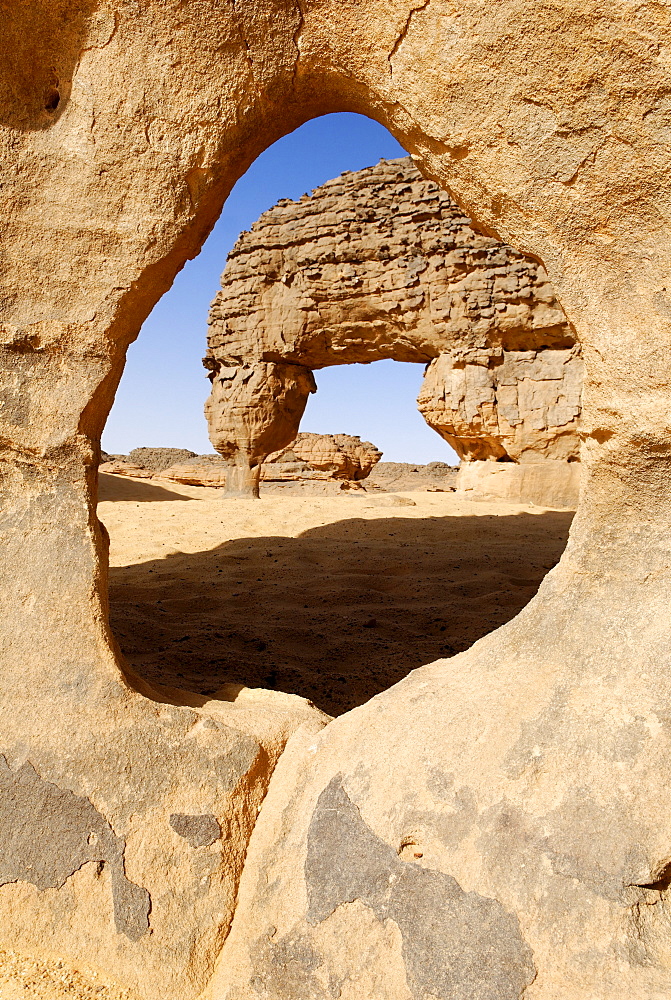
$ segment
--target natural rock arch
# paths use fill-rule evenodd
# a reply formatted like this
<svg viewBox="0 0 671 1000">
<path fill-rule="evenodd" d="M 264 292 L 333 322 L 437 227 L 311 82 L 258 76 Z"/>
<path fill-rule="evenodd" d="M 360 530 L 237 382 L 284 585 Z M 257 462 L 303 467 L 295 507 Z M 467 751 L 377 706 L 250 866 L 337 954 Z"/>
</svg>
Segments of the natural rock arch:
<svg viewBox="0 0 671 1000">
<path fill-rule="evenodd" d="M 204 359 L 213 387 L 205 407 L 212 443 L 228 462 L 227 491 L 234 495 L 257 495 L 260 466 L 270 452 L 288 445 L 296 436 L 308 395 L 316 389 L 311 372 L 328 366 L 388 359 L 425 363 L 426 373 L 417 404 L 425 419 L 467 462 L 481 460 L 552 464 L 550 476 L 571 481 L 573 471 L 565 463 L 579 459 L 578 426 L 583 369 L 578 345 L 542 267 L 496 240 L 475 232 L 463 212 L 434 182 L 424 179 L 409 158 L 390 161 L 333 179 L 297 201 L 285 199 L 263 214 L 248 233 L 243 233 L 229 255 L 209 316 L 208 351 Z"/>
<path fill-rule="evenodd" d="M 669 12 L 654 3 L 482 4 L 347 3 L 321 0 L 187 6 L 150 0 L 59 6 L 83 15 L 83 32 L 54 30 L 51 6 L 23 5 L 16 17 L 27 32 L 21 56 L 36 65 L 30 108 L 45 99 L 38 129 L 17 122 L 14 65 L 3 62 L 2 309 L 2 663 L 3 837 L 13 837 L 9 879 L 0 889 L 3 939 L 23 951 L 56 953 L 99 968 L 148 997 L 197 996 L 229 927 L 245 856 L 245 879 L 211 996 L 253 997 L 262 983 L 283 999 L 338 981 L 394 999 L 452 990 L 443 974 L 459 940 L 477 960 L 484 938 L 466 926 L 494 927 L 505 958 L 481 995 L 549 997 L 648 997 L 669 990 L 662 873 L 671 837 L 665 801 L 668 769 L 670 456 L 668 263 L 670 178 L 667 135 Z M 567 551 L 522 615 L 457 658 L 423 668 L 373 702 L 328 725 L 321 737 L 298 735 L 282 758 L 249 852 L 246 845 L 274 763 L 300 717 L 320 723 L 304 706 L 253 694 L 189 707 L 183 694 L 155 692 L 124 675 L 106 622 L 106 539 L 94 513 L 99 439 L 130 341 L 183 262 L 198 251 L 235 179 L 263 148 L 310 117 L 336 110 L 362 111 L 386 125 L 427 173 L 452 192 L 480 225 L 542 261 L 580 340 L 586 365 L 582 499 Z M 448 914 L 446 952 L 426 955 L 412 930 L 414 864 L 398 870 L 390 855 L 421 833 L 424 849 L 423 895 Z M 373 877 L 411 874 L 388 904 L 342 856 L 343 841 L 374 848 Z M 85 798 L 114 835 L 114 872 L 87 835 Z M 55 40 L 60 48 L 57 109 L 41 67 Z M 212 815 L 227 838 L 193 848 Z M 24 877 L 48 838 L 52 870 Z M 151 935 L 134 936 L 140 927 L 142 889 L 149 893 Z M 325 810 L 340 808 L 339 821 L 321 844 Z M 115 928 L 110 879 L 116 878 L 122 910 Z M 20 837 L 10 822 L 20 800 L 25 811 Z M 336 885 L 324 876 L 330 860 L 342 864 Z M 54 804 L 33 823 L 38 802 Z"/>
</svg>

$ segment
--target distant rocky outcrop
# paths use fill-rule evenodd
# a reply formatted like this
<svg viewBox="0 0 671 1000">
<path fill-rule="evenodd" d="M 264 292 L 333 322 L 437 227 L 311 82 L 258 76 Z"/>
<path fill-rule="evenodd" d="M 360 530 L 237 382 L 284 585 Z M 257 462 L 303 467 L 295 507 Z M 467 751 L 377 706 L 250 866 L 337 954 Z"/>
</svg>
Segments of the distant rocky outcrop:
<svg viewBox="0 0 671 1000">
<path fill-rule="evenodd" d="M 191 462 L 176 463 L 161 472 L 159 478 L 166 479 L 185 485 L 200 486 L 208 486 L 218 488 L 222 488 L 226 486 L 228 467 L 218 455 L 216 461 L 208 461 L 204 456 L 199 456 Z"/>
<path fill-rule="evenodd" d="M 306 464 L 310 469 L 326 473 L 329 478 L 357 481 L 365 479 L 383 455 L 371 442 L 361 440 L 358 436 L 343 434 L 330 435 L 311 433 L 299 433 L 294 441 L 286 448 L 270 454 L 266 460 L 262 478 L 272 478 L 272 468 L 265 468 L 276 464 L 297 462 Z"/>
<path fill-rule="evenodd" d="M 572 461 L 579 457 L 578 433 L 583 365 L 574 336 L 541 264 L 477 230 L 450 196 L 422 176 L 408 157 L 339 176 L 297 201 L 281 200 L 242 235 L 229 255 L 219 291 L 210 311 L 206 365 L 214 386 L 206 407 L 212 443 L 233 469 L 231 492 L 255 492 L 268 453 L 284 449 L 295 438 L 308 395 L 315 390 L 311 371 L 329 366 L 389 359 L 426 364 L 427 370 L 418 402 L 425 419 L 465 460 Z"/>
<path fill-rule="evenodd" d="M 103 473 L 128 476 L 134 478 L 150 478 L 155 474 L 152 470 L 138 464 L 119 457 L 115 456 L 100 464 L 99 471 Z"/>
<path fill-rule="evenodd" d="M 140 447 L 132 450 L 128 457 L 131 462 L 155 472 L 160 472 L 179 462 L 184 462 L 197 457 L 196 453 L 186 449 L 158 447 Z"/>
<path fill-rule="evenodd" d="M 268 482 L 319 482 L 340 481 L 344 483 L 355 483 L 366 478 L 383 453 L 371 443 L 351 435 L 302 433 L 286 448 L 270 454 L 261 469 L 261 479 Z M 161 478 L 187 485 L 225 487 L 232 469 L 219 454 L 199 456 L 186 450 L 137 448 L 132 451 L 128 457 L 103 455 L 107 460 L 100 465 L 100 471 L 137 478 Z M 165 457 L 178 455 L 180 460 L 164 467 Z M 153 467 L 130 459 L 146 457 L 153 462 Z"/>
<path fill-rule="evenodd" d="M 417 464 L 397 462 L 379 462 L 372 472 L 366 483 L 366 489 L 407 492 L 423 490 L 448 492 L 455 489 L 458 470 L 458 466 L 451 466 L 443 462 L 435 461 L 427 464 Z"/>
</svg>

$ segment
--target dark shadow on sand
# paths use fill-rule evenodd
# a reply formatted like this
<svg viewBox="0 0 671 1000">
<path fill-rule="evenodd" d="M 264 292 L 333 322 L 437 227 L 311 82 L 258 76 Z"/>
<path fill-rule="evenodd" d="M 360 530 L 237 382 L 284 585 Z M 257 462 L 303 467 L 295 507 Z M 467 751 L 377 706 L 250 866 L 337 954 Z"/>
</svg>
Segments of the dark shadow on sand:
<svg viewBox="0 0 671 1000">
<path fill-rule="evenodd" d="M 341 714 L 394 684 L 416 667 L 467 649 L 479 638 L 508 621 L 526 605 L 565 548 L 572 512 L 546 512 L 496 516 L 463 517 L 350 519 L 306 531 L 299 537 L 242 538 L 201 553 L 173 555 L 136 566 L 110 570 L 111 623 L 130 665 L 147 680 L 210 695 L 226 682 L 277 689 L 305 696 L 331 715 Z"/>
<path fill-rule="evenodd" d="M 127 477 L 116 476 L 105 473 L 99 473 L 98 502 L 112 501 L 149 502 L 153 501 L 192 500 L 197 499 L 187 495 L 176 493 L 159 486 L 154 485 L 144 480 Z"/>
</svg>

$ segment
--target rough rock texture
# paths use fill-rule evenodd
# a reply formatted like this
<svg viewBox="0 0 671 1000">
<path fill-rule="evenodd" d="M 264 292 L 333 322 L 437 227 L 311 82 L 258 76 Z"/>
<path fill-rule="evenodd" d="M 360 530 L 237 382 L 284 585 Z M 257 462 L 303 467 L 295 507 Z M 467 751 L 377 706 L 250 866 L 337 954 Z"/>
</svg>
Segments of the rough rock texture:
<svg viewBox="0 0 671 1000">
<path fill-rule="evenodd" d="M 269 455 L 258 471 L 260 480 L 272 481 L 317 480 L 339 479 L 353 482 L 366 478 L 382 454 L 371 442 L 362 442 L 359 437 L 345 434 L 325 435 L 302 433 L 285 448 Z M 102 472 L 119 474 L 139 478 L 157 477 L 190 485 L 225 487 L 232 468 L 218 455 L 199 456 L 181 449 L 136 449 L 130 454 L 134 459 L 142 459 L 142 451 L 162 453 L 149 456 L 155 465 L 147 467 L 127 461 L 108 461 L 99 466 Z M 165 462 L 173 454 L 177 457 L 193 458 L 193 461 L 181 461 L 165 466 Z"/>
<path fill-rule="evenodd" d="M 254 366 L 220 367 L 205 408 L 211 441 L 227 463 L 229 469 L 226 484 L 226 492 L 232 495 L 258 495 L 260 466 L 267 455 L 288 445 L 296 436 L 309 394 L 316 389 L 312 372 L 301 366 L 263 362 Z"/>
<path fill-rule="evenodd" d="M 150 469 L 145 467 L 123 459 L 114 459 L 101 463 L 99 467 L 99 472 L 110 474 L 122 475 L 134 478 L 153 478 L 154 472 Z"/>
<path fill-rule="evenodd" d="M 455 488 L 459 467 L 448 465 L 442 462 L 433 462 L 426 465 L 415 465 L 408 463 L 379 462 L 372 472 L 366 484 L 366 489 L 377 488 L 394 491 L 396 490 L 404 492 L 418 490 L 444 489 L 449 490 Z"/>
<path fill-rule="evenodd" d="M 584 368 L 578 347 L 567 349 L 515 351 L 496 350 L 443 354 L 429 364 L 418 398 L 418 406 L 427 422 L 451 444 L 462 460 L 473 461 L 492 459 L 539 463 L 539 459 L 579 461 L 578 425 Z"/>
<path fill-rule="evenodd" d="M 159 478 L 167 479 L 172 481 L 189 485 L 200 485 L 218 488 L 224 488 L 226 484 L 228 466 L 221 462 L 217 464 L 208 462 L 200 462 L 196 461 L 189 463 L 179 463 L 171 466 L 161 472 Z"/>
<path fill-rule="evenodd" d="M 131 462 L 155 472 L 161 472 L 170 466 L 179 462 L 183 462 L 197 457 L 195 453 L 186 449 L 140 447 L 132 450 L 128 457 Z"/>
<path fill-rule="evenodd" d="M 482 994 L 475 961 L 472 983 L 445 981 L 455 942 L 485 962 L 485 927 L 511 944 L 491 981 L 527 1000 L 647 1000 L 669 994 L 668 893 L 671 682 L 671 416 L 669 250 L 671 244 L 670 9 L 652 0 L 567 3 L 383 0 L 257 0 L 199 5 L 150 0 L 2 2 L 0 116 L 3 171 L 0 292 L 1 632 L 0 750 L 17 782 L 27 761 L 43 782 L 90 804 L 124 843 L 124 876 L 151 896 L 150 932 L 135 941 L 115 929 L 109 862 L 88 861 L 58 889 L 17 880 L 0 888 L 1 939 L 30 954 L 54 953 L 99 967 L 153 999 L 193 998 L 201 991 L 227 931 L 244 856 L 249 866 L 211 995 L 258 998 L 269 981 L 276 998 L 326 994 L 340 981 L 342 998 Z M 581 498 L 565 554 L 520 616 L 455 658 L 424 667 L 384 694 L 331 724 L 279 773 L 248 854 L 247 841 L 266 778 L 293 723 L 286 713 L 274 736 L 245 733 L 237 700 L 219 706 L 170 704 L 126 672 L 107 624 L 105 534 L 95 515 L 99 441 L 130 344 L 156 301 L 203 244 L 232 185 L 263 149 L 313 116 L 338 111 L 364 112 L 387 126 L 415 159 L 487 231 L 542 262 L 582 348 L 585 369 Z M 408 853 L 406 837 L 422 836 L 423 857 L 408 862 L 434 874 L 446 932 L 440 945 L 423 950 L 398 908 L 415 913 L 416 896 L 394 897 L 387 919 L 364 874 L 329 897 L 338 905 L 324 920 L 309 899 L 327 899 L 307 860 L 319 798 L 337 776 L 378 848 L 372 873 L 400 872 L 378 843 Z M 169 826 L 170 814 L 213 814 L 230 833 L 214 847 L 194 849 Z M 27 826 L 15 849 L 33 854 L 38 831 Z M 325 851 L 342 864 L 342 823 Z M 256 702 L 246 717 L 259 729 L 268 711 Z M 60 833 L 51 820 L 39 829 L 39 843 Z"/>
<path fill-rule="evenodd" d="M 463 492 L 499 498 L 515 503 L 528 502 L 541 506 L 575 509 L 578 501 L 580 482 L 580 464 L 551 460 L 542 462 L 522 463 L 474 461 L 462 463 L 455 480 L 455 488 Z"/>
<path fill-rule="evenodd" d="M 283 463 L 297 461 L 307 464 L 312 469 L 325 472 L 334 478 L 357 481 L 365 479 L 383 454 L 370 442 L 366 441 L 362 442 L 359 437 L 345 434 L 327 435 L 303 432 L 298 434 L 296 438 L 286 449 L 270 454 L 266 460 L 267 464 Z"/>
<path fill-rule="evenodd" d="M 298 201 L 282 200 L 241 236 L 229 256 L 211 312 L 206 362 L 214 386 L 207 408 L 213 444 L 227 456 L 249 452 L 249 431 L 235 443 L 236 421 L 228 416 L 249 395 L 250 405 L 258 399 L 258 379 L 230 380 L 241 364 L 262 374 L 267 363 L 281 361 L 308 368 L 392 358 L 429 364 L 417 404 L 428 422 L 465 460 L 506 458 L 516 461 L 579 458 L 578 423 L 583 372 L 579 349 L 543 267 L 497 240 L 475 231 L 461 208 L 432 181 L 423 178 L 409 157 L 339 176 Z M 294 411 L 296 432 L 301 413 Z"/>
</svg>

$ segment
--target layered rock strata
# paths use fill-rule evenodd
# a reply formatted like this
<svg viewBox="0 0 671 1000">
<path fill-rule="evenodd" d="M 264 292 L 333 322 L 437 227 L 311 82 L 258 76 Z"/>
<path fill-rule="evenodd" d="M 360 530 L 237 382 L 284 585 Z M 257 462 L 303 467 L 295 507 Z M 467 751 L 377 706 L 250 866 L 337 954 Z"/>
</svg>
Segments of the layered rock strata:
<svg viewBox="0 0 671 1000">
<path fill-rule="evenodd" d="M 579 347 L 542 266 L 496 240 L 477 232 L 455 202 L 405 158 L 339 176 L 298 201 L 282 200 L 240 237 L 230 255 L 210 315 L 206 363 L 214 385 L 206 410 L 213 444 L 231 464 L 254 468 L 263 461 L 261 442 L 287 436 L 289 422 L 296 434 L 303 408 L 285 405 L 269 387 L 266 418 L 252 442 L 247 409 L 259 420 L 260 390 L 268 365 L 285 364 L 294 371 L 387 358 L 429 365 L 417 403 L 426 420 L 466 461 L 483 459 L 523 462 L 551 459 L 564 462 L 579 459 L 578 424 L 583 373 Z"/>
</svg>

